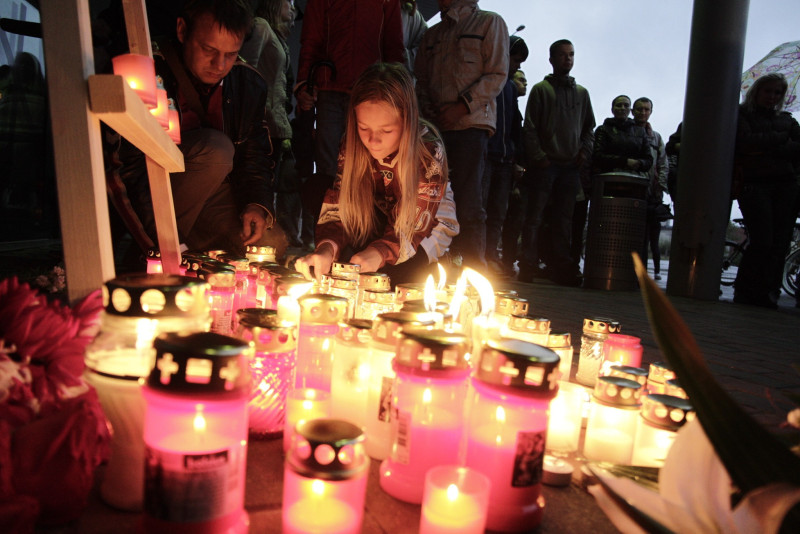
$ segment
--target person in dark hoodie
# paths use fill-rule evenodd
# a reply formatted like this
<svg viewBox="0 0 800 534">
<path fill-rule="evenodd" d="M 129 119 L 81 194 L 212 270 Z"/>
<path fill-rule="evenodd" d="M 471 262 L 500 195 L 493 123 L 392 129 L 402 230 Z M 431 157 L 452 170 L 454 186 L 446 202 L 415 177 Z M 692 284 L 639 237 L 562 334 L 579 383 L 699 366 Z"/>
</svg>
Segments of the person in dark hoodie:
<svg viewBox="0 0 800 534">
<path fill-rule="evenodd" d="M 553 252 L 552 265 L 548 265 L 548 272 L 553 281 L 562 285 L 577 286 L 581 284 L 580 269 L 571 256 L 570 249 L 573 211 L 580 186 L 580 167 L 591 157 L 595 120 L 588 91 L 577 83 L 569 74 L 574 64 L 574 47 L 570 41 L 563 39 L 551 44 L 548 58 L 554 72 L 532 87 L 526 108 L 523 129 L 524 151 L 532 177 L 528 208 L 523 229 L 519 281 L 530 282 L 537 271 L 539 262 L 538 236 L 548 201 L 552 204 L 551 237 Z"/>
</svg>

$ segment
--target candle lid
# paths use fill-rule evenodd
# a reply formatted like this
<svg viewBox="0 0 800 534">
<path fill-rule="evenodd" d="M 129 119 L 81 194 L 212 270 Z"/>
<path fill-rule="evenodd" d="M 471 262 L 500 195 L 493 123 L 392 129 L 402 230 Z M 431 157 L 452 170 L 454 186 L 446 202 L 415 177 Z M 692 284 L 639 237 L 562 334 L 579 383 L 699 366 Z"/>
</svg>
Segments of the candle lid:
<svg viewBox="0 0 800 534">
<path fill-rule="evenodd" d="M 313 294 L 306 294 L 298 298 L 298 303 L 300 306 L 300 323 L 313 324 L 337 324 L 345 318 L 347 311 L 348 303 L 347 299 L 332 295 L 315 293 Z"/>
<path fill-rule="evenodd" d="M 358 281 L 354 279 L 338 276 L 331 276 L 330 283 L 329 287 L 333 289 L 340 289 L 350 291 L 356 291 L 358 288 Z"/>
<path fill-rule="evenodd" d="M 410 326 L 425 327 L 433 327 L 434 321 L 423 316 L 423 314 L 402 311 L 400 312 L 389 312 L 378 315 L 373 321 L 372 336 L 375 341 L 394 345 L 400 332 L 405 328 Z"/>
<path fill-rule="evenodd" d="M 646 385 L 648 376 L 648 371 L 642 368 L 623 365 L 614 365 L 609 368 L 609 376 L 615 376 L 629 379 L 635 381 L 644 387 Z"/>
<path fill-rule="evenodd" d="M 215 249 L 217 250 L 210 250 L 206 251 L 206 255 L 214 259 L 218 259 L 219 256 L 224 255 L 228 253 L 228 251 L 220 249 Z"/>
<path fill-rule="evenodd" d="M 494 293 L 496 298 L 503 297 L 514 297 L 518 296 L 518 292 L 516 290 L 510 289 L 506 289 L 502 290 L 496 290 Z"/>
<path fill-rule="evenodd" d="M 250 374 L 248 368 L 249 345 L 244 341 L 212 332 L 201 332 L 192 334 L 167 333 L 159 335 L 153 343 L 156 353 L 155 364 L 147 380 L 147 387 L 177 395 L 204 395 L 245 396 L 249 394 L 249 382 Z"/>
<path fill-rule="evenodd" d="M 218 256 L 217 259 L 226 263 L 234 267 L 235 271 L 240 272 L 249 272 L 249 260 L 245 257 L 238 257 L 232 254 L 224 254 Z"/>
<path fill-rule="evenodd" d="M 405 328 L 399 335 L 396 353 L 395 364 L 405 367 L 426 371 L 437 371 L 453 369 L 470 369 L 466 358 L 467 350 L 466 336 L 442 330 L 435 330 L 424 328 Z"/>
<path fill-rule="evenodd" d="M 571 347 L 571 333 L 564 333 L 560 332 L 556 333 L 550 332 L 548 339 L 547 346 L 549 348 L 564 348 Z"/>
<path fill-rule="evenodd" d="M 241 322 L 244 321 L 256 326 L 267 326 L 279 324 L 279 320 L 277 314 L 277 310 L 272 309 L 254 308 L 239 308 L 236 312 L 237 321 Z"/>
<path fill-rule="evenodd" d="M 236 283 L 236 273 L 232 266 L 220 262 L 222 265 L 209 265 L 205 262 L 199 271 L 197 272 L 198 278 L 206 280 L 213 288 L 226 287 L 235 287 Z"/>
<path fill-rule="evenodd" d="M 649 394 L 644 397 L 641 408 L 641 415 L 648 423 L 666 430 L 677 430 L 685 423 L 693 419 L 695 414 L 692 405 L 685 399 L 670 395 L 656 394 Z"/>
<path fill-rule="evenodd" d="M 413 300 L 423 298 L 425 286 L 423 283 L 404 283 L 395 285 L 395 299 L 397 303 L 403 303 L 409 300 Z"/>
<path fill-rule="evenodd" d="M 648 379 L 661 384 L 665 384 L 666 381 L 676 377 L 675 373 L 671 368 L 667 362 L 655 362 L 650 364 L 649 369 L 649 374 Z"/>
<path fill-rule="evenodd" d="M 206 315 L 210 312 L 208 296 L 209 284 L 196 278 L 166 274 L 150 274 L 139 273 L 120 276 L 106 282 L 102 288 L 103 305 L 106 313 L 119 316 L 156 318 L 161 317 L 180 317 Z"/>
<path fill-rule="evenodd" d="M 593 317 L 589 318 L 584 318 L 583 327 L 584 332 L 591 332 L 604 334 L 615 333 L 621 331 L 621 324 L 617 321 L 612 319 L 597 317 Z"/>
<path fill-rule="evenodd" d="M 384 305 L 389 305 L 394 303 L 395 295 L 393 292 L 377 291 L 366 289 L 363 294 L 363 303 L 374 303 Z"/>
<path fill-rule="evenodd" d="M 665 390 L 666 394 L 686 399 L 688 399 L 688 395 L 683 388 L 677 378 L 673 378 L 666 381 L 665 386 Z"/>
<path fill-rule="evenodd" d="M 340 340 L 360 345 L 367 345 L 372 338 L 371 331 L 374 321 L 366 319 L 350 319 L 339 324 L 339 330 L 337 335 Z"/>
<path fill-rule="evenodd" d="M 641 403 L 642 391 L 642 386 L 637 382 L 625 378 L 613 376 L 600 376 L 597 380 L 593 394 L 593 398 L 602 404 L 619 408 L 632 409 L 639 409 Z"/>
<path fill-rule="evenodd" d="M 263 284 L 270 284 L 274 278 L 281 275 L 295 273 L 297 272 L 293 270 L 273 262 L 261 262 L 258 271 L 258 283 Z"/>
<path fill-rule="evenodd" d="M 277 266 L 278 264 L 274 262 L 264 261 L 249 261 L 248 268 L 250 277 L 251 276 L 257 277 L 259 272 L 261 268 L 265 268 L 269 266 Z"/>
<path fill-rule="evenodd" d="M 554 398 L 558 390 L 558 371 L 560 359 L 556 353 L 545 347 L 532 343 L 514 339 L 501 338 L 499 339 L 489 339 L 481 352 L 475 375 L 481 381 L 492 385 L 505 386 L 522 391 L 541 394 Z"/>
<path fill-rule="evenodd" d="M 204 253 L 196 252 L 187 252 L 182 253 L 182 260 L 187 262 L 187 272 L 191 272 L 195 273 L 201 268 L 201 264 L 205 261 L 214 260 Z"/>
<path fill-rule="evenodd" d="M 276 259 L 275 255 L 276 253 L 275 248 L 271 246 L 246 245 L 246 257 L 251 261 L 261 262 L 262 261 L 269 261 L 274 262 Z"/>
<path fill-rule="evenodd" d="M 391 291 L 391 281 L 389 275 L 385 273 L 375 272 L 367 272 L 365 273 L 360 273 L 358 279 L 358 286 L 366 290 L 387 292 Z"/>
<path fill-rule="evenodd" d="M 402 306 L 401 311 L 415 313 L 428 312 L 424 299 L 413 299 L 404 301 Z M 434 311 L 445 314 L 449 314 L 450 303 L 440 301 L 435 303 Z"/>
<path fill-rule="evenodd" d="M 161 257 L 160 251 L 159 249 L 154 247 L 151 247 L 147 249 L 146 254 L 147 259 L 160 259 Z"/>
<path fill-rule="evenodd" d="M 513 331 L 524 332 L 534 334 L 548 334 L 550 329 L 550 320 L 546 318 L 536 318 L 525 316 L 520 316 L 512 315 L 509 320 L 508 328 Z"/>
<path fill-rule="evenodd" d="M 274 283 L 275 285 L 275 293 L 278 297 L 283 296 L 288 296 L 290 289 L 296 286 L 307 285 L 309 290 L 313 287 L 313 282 L 307 279 L 299 273 L 290 273 L 288 274 L 282 275 L 275 279 Z"/>
<path fill-rule="evenodd" d="M 495 307 L 495 313 L 500 315 L 525 316 L 528 314 L 529 304 L 527 300 L 521 297 L 515 296 L 496 296 Z"/>
<path fill-rule="evenodd" d="M 256 351 L 264 353 L 286 353 L 296 349 L 297 345 L 297 327 L 291 323 L 279 321 L 275 310 L 268 310 L 256 309 L 262 312 L 274 312 L 266 314 L 247 314 L 240 318 L 237 333 L 237 337 L 245 341 L 252 342 Z"/>
<path fill-rule="evenodd" d="M 339 278 L 346 278 L 357 282 L 361 267 L 359 264 L 346 263 L 342 262 L 333 262 L 331 268 L 331 276 Z"/>
<path fill-rule="evenodd" d="M 287 455 L 287 464 L 296 474 L 309 478 L 317 478 L 331 481 L 344 480 L 356 477 L 369 467 L 369 460 L 364 449 L 365 436 L 361 428 L 347 421 L 336 419 L 322 418 L 299 422 Z"/>
</svg>

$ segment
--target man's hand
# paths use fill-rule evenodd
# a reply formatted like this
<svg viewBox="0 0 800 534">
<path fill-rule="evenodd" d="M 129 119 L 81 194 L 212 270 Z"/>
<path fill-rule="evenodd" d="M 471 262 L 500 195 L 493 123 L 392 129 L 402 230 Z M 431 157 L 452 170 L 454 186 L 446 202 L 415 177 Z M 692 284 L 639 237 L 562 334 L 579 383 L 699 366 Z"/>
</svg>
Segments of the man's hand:
<svg viewBox="0 0 800 534">
<path fill-rule="evenodd" d="M 313 253 L 297 259 L 295 263 L 295 269 L 303 275 L 307 280 L 316 279 L 319 283 L 323 274 L 327 274 L 330 270 L 334 258 L 333 249 L 329 244 L 324 244 Z M 313 275 L 310 269 L 313 268 Z"/>
<path fill-rule="evenodd" d="M 470 113 L 465 103 L 459 100 L 458 102 L 445 104 L 438 109 L 435 119 L 435 123 L 440 130 L 445 131 L 453 129 L 460 119 Z"/>
<path fill-rule="evenodd" d="M 244 212 L 241 217 L 242 221 L 242 228 L 241 237 L 244 245 L 248 245 L 253 244 L 260 240 L 267 227 L 267 217 L 272 218 L 271 214 L 268 214 L 264 208 L 255 204 L 251 204 L 246 207 Z"/>
<path fill-rule="evenodd" d="M 307 85 L 303 85 L 297 92 L 295 96 L 297 100 L 298 106 L 302 111 L 308 111 L 314 108 L 317 97 L 317 91 L 315 88 L 312 95 L 307 90 Z"/>
<path fill-rule="evenodd" d="M 356 254 L 351 257 L 350 263 L 357 264 L 361 266 L 360 272 L 376 272 L 381 266 L 383 262 L 383 258 L 376 248 L 368 247 L 367 248 Z"/>
</svg>

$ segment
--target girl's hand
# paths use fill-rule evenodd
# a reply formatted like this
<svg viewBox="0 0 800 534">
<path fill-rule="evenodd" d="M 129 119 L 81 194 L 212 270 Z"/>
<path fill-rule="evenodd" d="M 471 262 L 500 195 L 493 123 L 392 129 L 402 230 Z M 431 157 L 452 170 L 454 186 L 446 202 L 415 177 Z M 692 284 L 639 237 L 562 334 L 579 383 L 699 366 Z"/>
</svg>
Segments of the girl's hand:
<svg viewBox="0 0 800 534">
<path fill-rule="evenodd" d="M 369 247 L 352 256 L 350 260 L 350 263 L 361 265 L 360 272 L 375 272 L 383 265 L 383 258 L 376 248 Z"/>
<path fill-rule="evenodd" d="M 320 249 L 309 255 L 297 259 L 295 263 L 295 269 L 303 275 L 308 280 L 316 279 L 318 283 L 321 282 L 321 275 L 329 273 L 333 260 L 333 249 L 329 246 L 323 245 Z M 313 276 L 310 269 L 313 268 Z"/>
</svg>

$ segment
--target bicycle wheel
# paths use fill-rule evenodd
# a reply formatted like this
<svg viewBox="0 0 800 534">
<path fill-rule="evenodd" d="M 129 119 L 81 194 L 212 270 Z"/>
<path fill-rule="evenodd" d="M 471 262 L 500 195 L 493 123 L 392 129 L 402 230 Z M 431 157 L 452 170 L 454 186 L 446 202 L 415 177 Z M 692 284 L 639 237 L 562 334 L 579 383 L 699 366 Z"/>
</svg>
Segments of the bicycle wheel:
<svg viewBox="0 0 800 534">
<path fill-rule="evenodd" d="M 726 241 L 724 247 L 722 269 L 720 283 L 725 286 L 732 286 L 736 278 L 738 268 L 738 264 L 743 251 L 741 246 L 738 242 L 730 241 Z"/>
<path fill-rule="evenodd" d="M 791 297 L 795 297 L 797 291 L 798 281 L 797 276 L 800 269 L 800 246 L 790 251 L 786 258 L 784 268 L 782 282 L 782 286 L 785 292 Z"/>
</svg>

